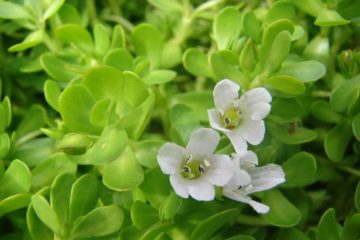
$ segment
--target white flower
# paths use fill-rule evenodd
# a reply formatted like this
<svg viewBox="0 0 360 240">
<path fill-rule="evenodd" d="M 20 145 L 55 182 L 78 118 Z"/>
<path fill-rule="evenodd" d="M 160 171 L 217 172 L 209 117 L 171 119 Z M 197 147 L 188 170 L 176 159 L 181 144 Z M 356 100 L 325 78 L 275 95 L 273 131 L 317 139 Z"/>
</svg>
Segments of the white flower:
<svg viewBox="0 0 360 240">
<path fill-rule="evenodd" d="M 269 211 L 269 207 L 261 203 L 255 201 L 248 196 L 249 194 L 270 189 L 281 183 L 285 182 L 285 175 L 280 165 L 274 164 L 268 164 L 264 166 L 260 167 L 255 167 L 258 163 L 257 157 L 255 153 L 251 151 L 247 151 L 246 153 L 233 155 L 232 161 L 233 163 L 235 173 L 228 183 L 223 187 L 223 195 L 231 199 L 245 203 L 249 204 L 253 209 L 259 213 L 265 213 Z"/>
<path fill-rule="evenodd" d="M 161 169 L 164 173 L 170 175 L 170 182 L 176 193 L 183 198 L 188 198 L 189 195 L 195 199 L 201 201 L 206 201 L 213 200 L 215 196 L 215 186 L 223 186 L 229 181 L 233 174 L 233 166 L 230 157 L 226 155 L 213 154 L 219 142 L 220 138 L 219 134 L 214 130 L 207 128 L 200 128 L 193 132 L 187 145 L 186 148 L 180 146 L 173 143 L 165 143 L 160 149 L 157 159 Z"/>
<path fill-rule="evenodd" d="M 234 82 L 226 79 L 219 82 L 215 87 L 213 92 L 214 102 L 216 108 L 208 110 L 208 113 L 211 127 L 223 132 L 228 136 L 234 147 L 237 153 L 244 153 L 247 149 L 247 142 L 254 145 L 258 144 L 264 139 L 265 127 L 263 119 L 267 116 L 271 108 L 270 104 L 272 97 L 266 89 L 261 87 L 252 89 L 245 93 L 239 98 L 238 93 L 241 87 Z"/>
</svg>

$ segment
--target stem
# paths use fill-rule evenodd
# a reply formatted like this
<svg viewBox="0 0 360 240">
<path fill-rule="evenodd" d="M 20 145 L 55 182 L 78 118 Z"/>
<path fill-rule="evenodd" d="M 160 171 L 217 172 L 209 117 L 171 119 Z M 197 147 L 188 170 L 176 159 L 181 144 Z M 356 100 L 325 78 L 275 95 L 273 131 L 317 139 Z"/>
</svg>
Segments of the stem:
<svg viewBox="0 0 360 240">
<path fill-rule="evenodd" d="M 87 9 L 89 13 L 89 15 L 92 25 L 94 25 L 98 20 L 97 14 L 96 7 L 94 0 L 88 0 L 87 3 Z"/>
<path fill-rule="evenodd" d="M 355 169 L 347 166 L 337 166 L 338 169 L 349 173 L 352 174 L 357 177 L 360 177 L 360 170 Z"/>
<path fill-rule="evenodd" d="M 237 219 L 237 222 L 241 224 L 250 225 L 264 226 L 268 226 L 269 225 L 264 219 L 257 216 L 244 215 L 240 215 Z"/>
<path fill-rule="evenodd" d="M 319 91 L 316 91 L 312 92 L 312 96 L 315 97 L 329 98 L 331 96 L 331 92 L 329 91 L 317 90 Z"/>
<path fill-rule="evenodd" d="M 112 15 L 105 15 L 102 17 L 106 20 L 115 22 L 119 24 L 124 27 L 124 29 L 128 30 L 130 33 L 134 29 L 134 25 L 126 19 L 120 16 Z"/>
</svg>

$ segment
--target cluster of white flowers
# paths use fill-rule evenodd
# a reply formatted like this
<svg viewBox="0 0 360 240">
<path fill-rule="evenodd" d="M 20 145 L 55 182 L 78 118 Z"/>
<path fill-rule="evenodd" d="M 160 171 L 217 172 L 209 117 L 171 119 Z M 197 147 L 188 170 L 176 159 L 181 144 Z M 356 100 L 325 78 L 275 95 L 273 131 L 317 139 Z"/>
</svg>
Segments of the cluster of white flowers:
<svg viewBox="0 0 360 240">
<path fill-rule="evenodd" d="M 270 164 L 257 168 L 258 160 L 257 155 L 253 152 L 248 150 L 248 144 L 256 145 L 263 141 L 265 131 L 265 127 L 263 119 L 267 116 L 271 108 L 270 103 L 272 99 L 268 91 L 264 88 L 255 88 L 248 91 L 239 98 L 240 87 L 234 82 L 226 79 L 219 82 L 215 87 L 213 92 L 215 109 L 208 110 L 210 124 L 213 129 L 207 128 L 201 128 L 194 131 L 190 138 L 189 142 L 185 148 L 173 143 L 165 143 L 159 151 L 158 162 L 162 171 L 170 176 L 170 182 L 176 193 L 185 199 L 190 196 L 199 201 L 209 201 L 215 199 L 215 186 L 222 187 L 224 196 L 234 200 L 249 204 L 257 213 L 265 213 L 269 211 L 269 207 L 252 199 L 249 194 L 269 189 L 285 181 L 284 173 L 281 167 L 275 164 Z M 231 156 L 214 153 L 220 140 L 219 134 L 214 129 L 223 132 L 230 140 L 235 150 Z"/>
</svg>

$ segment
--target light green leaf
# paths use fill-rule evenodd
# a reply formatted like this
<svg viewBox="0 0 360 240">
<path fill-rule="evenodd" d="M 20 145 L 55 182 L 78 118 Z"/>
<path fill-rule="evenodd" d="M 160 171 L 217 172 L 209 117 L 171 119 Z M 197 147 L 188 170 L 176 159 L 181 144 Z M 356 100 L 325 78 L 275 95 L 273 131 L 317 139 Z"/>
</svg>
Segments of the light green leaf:
<svg viewBox="0 0 360 240">
<path fill-rule="evenodd" d="M 256 43 L 260 43 L 261 39 L 262 30 L 261 23 L 256 17 L 253 11 L 248 11 L 250 12 L 245 13 L 243 20 L 243 34 L 246 36 L 251 37 L 252 40 Z"/>
<path fill-rule="evenodd" d="M 330 208 L 323 214 L 320 220 L 319 225 L 316 232 L 316 240 L 341 240 L 340 233 L 338 225 L 335 214 L 335 210 L 332 208 Z"/>
<path fill-rule="evenodd" d="M 134 60 L 132 56 L 127 49 L 123 48 L 117 48 L 107 52 L 109 53 L 105 56 L 104 61 L 105 64 L 119 69 L 122 71 L 127 71 L 132 70 Z"/>
<path fill-rule="evenodd" d="M 21 5 L 7 1 L 1 1 L 0 4 L 0 18 L 11 19 L 30 19 L 31 17 L 31 16 L 27 10 Z"/>
<path fill-rule="evenodd" d="M 306 152 L 299 152 L 294 155 L 283 164 L 282 163 L 282 167 L 285 173 L 286 178 L 286 182 L 281 186 L 286 187 L 302 187 L 313 183 L 316 179 L 317 166 L 315 158 L 310 154 Z"/>
<path fill-rule="evenodd" d="M 347 20 L 342 17 L 334 10 L 327 9 L 323 8 L 318 14 L 314 24 L 322 27 L 337 26 L 349 24 L 352 21 Z"/>
<path fill-rule="evenodd" d="M 55 34 L 56 38 L 64 42 L 65 43 L 72 44 L 78 48 L 86 53 L 90 52 L 94 49 L 94 45 L 93 40 L 90 34 L 86 29 L 81 26 L 77 24 L 64 24 L 60 26 L 55 30 Z"/>
<path fill-rule="evenodd" d="M 52 240 L 54 239 L 54 233 L 40 220 L 35 211 L 32 204 L 30 203 L 28 208 L 27 211 L 26 216 L 27 228 L 30 234 L 30 235 L 33 239 Z"/>
<path fill-rule="evenodd" d="M 230 47 L 233 43 L 238 37 L 240 33 L 241 29 L 241 17 L 240 13 L 236 8 L 232 7 L 226 7 L 217 14 L 214 20 L 213 27 L 213 32 L 216 43 L 219 50 L 226 49 L 230 49 Z"/>
<path fill-rule="evenodd" d="M 151 64 L 153 68 L 157 68 L 160 62 L 163 48 L 164 44 L 163 37 L 160 31 L 155 27 L 149 24 L 144 23 L 136 27 L 132 33 L 131 38 L 132 36 L 132 42 L 135 48 L 137 55 L 143 56 L 147 57 Z"/>
<path fill-rule="evenodd" d="M 138 160 L 141 165 L 151 169 L 152 168 L 154 168 L 158 166 L 157 161 L 157 155 L 160 148 L 165 142 L 161 140 L 156 140 L 148 139 L 150 140 L 145 140 L 136 142 L 134 146 L 134 151 L 136 156 Z"/>
<path fill-rule="evenodd" d="M 108 235 L 117 231 L 121 228 L 124 220 L 124 214 L 121 209 L 117 207 L 112 205 L 113 206 L 106 206 L 97 208 L 92 211 L 86 215 L 76 223 L 72 230 L 71 236 L 77 238 L 84 238 L 99 237 Z"/>
<path fill-rule="evenodd" d="M 283 1 L 279 1 L 281 2 L 275 2 L 271 7 L 267 14 L 264 22 L 264 26 L 265 26 L 272 23 L 273 22 L 280 19 L 287 19 L 291 20 L 296 14 L 295 7 L 291 3 Z"/>
<path fill-rule="evenodd" d="M 51 80 L 47 80 L 45 83 L 44 88 L 44 93 L 45 99 L 50 106 L 57 111 L 59 111 L 59 99 L 61 92 L 60 88 L 56 82 Z"/>
<path fill-rule="evenodd" d="M 148 2 L 154 6 L 165 12 L 182 12 L 183 10 L 183 8 L 180 3 L 176 0 L 149 0 Z"/>
<path fill-rule="evenodd" d="M 273 136 L 282 142 L 288 144 L 299 144 L 309 142 L 313 140 L 317 137 L 317 133 L 315 131 L 305 128 L 297 126 L 291 123 L 291 124 L 280 125 L 272 123 L 269 123 L 269 129 Z"/>
<path fill-rule="evenodd" d="M 124 191 L 131 190 L 137 187 L 141 184 L 144 179 L 144 174 L 143 170 L 139 164 L 133 151 L 130 147 L 127 147 L 121 156 L 120 156 L 115 160 L 104 167 L 103 176 L 103 181 L 104 185 L 113 190 L 120 191 Z"/>
<path fill-rule="evenodd" d="M 302 216 L 300 211 L 290 202 L 286 199 L 280 191 L 275 189 L 265 192 L 262 202 L 270 207 L 270 211 L 266 214 L 262 216 L 264 219 L 273 225 L 280 227 L 289 227 L 294 226 L 300 221 Z"/>
<path fill-rule="evenodd" d="M 101 127 L 106 127 L 104 126 L 109 125 L 114 122 L 112 121 L 115 117 L 115 103 L 110 99 L 103 99 L 101 100 L 96 102 L 92 109 L 90 113 L 90 123 L 96 126 Z"/>
<path fill-rule="evenodd" d="M 27 49 L 35 46 L 39 44 L 43 41 L 44 34 L 44 30 L 42 29 L 35 31 L 30 33 L 21 43 L 16 44 L 12 46 L 8 49 L 10 52 L 14 52 L 23 51 Z"/>
<path fill-rule="evenodd" d="M 0 199 L 3 199 L 15 194 L 22 193 L 26 193 L 30 190 L 31 186 L 31 173 L 29 169 L 26 164 L 19 160 L 13 160 L 9 166 L 6 171 L 2 176 L 0 180 Z"/>
<path fill-rule="evenodd" d="M 239 65 L 242 71 L 246 73 L 250 73 L 254 70 L 256 62 L 256 54 L 255 50 L 254 45 L 251 39 L 249 39 L 246 43 L 240 54 L 239 59 Z"/>
<path fill-rule="evenodd" d="M 69 3 L 64 3 L 57 13 L 59 17 L 59 18 L 63 24 L 70 24 L 68 23 L 77 24 L 81 24 L 81 19 L 80 15 L 75 7 Z"/>
<path fill-rule="evenodd" d="M 342 112 L 349 112 L 353 106 L 354 101 L 358 99 L 360 95 L 360 78 L 355 78 L 355 79 L 347 81 L 345 81 L 339 84 L 332 92 L 330 98 L 330 102 L 331 106 L 335 111 Z"/>
<path fill-rule="evenodd" d="M 212 71 L 209 64 L 208 58 L 201 50 L 193 48 L 191 48 L 186 50 L 183 56 L 183 64 L 186 70 L 192 74 L 196 76 L 199 76 L 212 77 Z"/>
<path fill-rule="evenodd" d="M 37 215 L 42 222 L 54 232 L 58 234 L 60 231 L 60 225 L 59 220 L 55 212 L 50 206 L 46 199 L 43 196 L 36 194 L 31 197 L 31 199 L 32 205 Z"/>
<path fill-rule="evenodd" d="M 77 74 L 71 71 L 70 67 L 67 63 L 51 53 L 46 53 L 41 55 L 40 60 L 42 66 L 47 74 L 52 78 L 58 81 L 67 82 L 71 81 L 72 80 L 78 76 Z"/>
<path fill-rule="evenodd" d="M 110 47 L 110 40 L 107 32 L 104 26 L 100 24 L 95 24 L 93 30 L 95 46 L 95 51 L 101 56 L 105 55 L 109 49 Z"/>
<path fill-rule="evenodd" d="M 131 211 L 131 219 L 134 225 L 140 229 L 145 228 L 149 226 L 158 221 L 158 211 L 149 205 L 145 203 L 139 201 L 135 201 L 132 206 Z"/>
<path fill-rule="evenodd" d="M 325 75 L 326 71 L 326 70 L 325 66 L 321 63 L 317 61 L 311 60 L 307 61 L 304 61 L 285 64 L 283 64 L 283 65 L 279 71 L 279 74 L 283 74 L 291 76 L 300 80 L 303 82 L 311 82 L 316 81 L 323 77 Z"/>
<path fill-rule="evenodd" d="M 322 100 L 317 100 L 319 101 L 314 101 L 310 109 L 313 116 L 318 119 L 322 121 L 332 123 L 336 123 L 336 124 L 340 123 L 342 116 L 339 114 L 333 111 L 328 101 Z"/>
<path fill-rule="evenodd" d="M 271 104 L 271 118 L 280 123 L 287 123 L 296 122 L 300 117 L 303 110 L 303 106 L 302 106 L 301 102 L 295 99 L 283 99 L 279 98 L 274 100 Z"/>
<path fill-rule="evenodd" d="M 173 80 L 176 76 L 176 72 L 171 70 L 152 70 L 148 75 L 143 78 L 144 82 L 149 85 L 161 84 L 166 83 Z"/>
<path fill-rule="evenodd" d="M 160 222 L 153 225 L 145 231 L 145 233 L 138 239 L 141 240 L 148 240 L 157 239 L 156 237 L 159 235 L 168 231 L 172 228 L 174 227 L 174 223 L 170 222 Z"/>
<path fill-rule="evenodd" d="M 19 193 L 21 194 L 16 194 L 9 197 L 5 199 L 0 201 L 0 216 L 2 216 L 7 213 L 23 208 L 27 207 L 29 204 L 30 203 L 32 194 L 28 193 Z"/>
<path fill-rule="evenodd" d="M 111 49 L 122 48 L 126 49 L 126 38 L 124 30 L 122 26 L 120 25 L 116 25 L 113 30 L 113 32 L 111 44 Z"/>
<path fill-rule="evenodd" d="M 350 140 L 352 136 L 352 132 L 350 127 L 345 123 L 340 123 L 329 131 L 325 137 L 324 145 L 325 151 L 330 160 L 338 162 L 339 161 L 341 161 L 345 153 L 345 151 Z"/>
<path fill-rule="evenodd" d="M 285 93 L 293 95 L 299 95 L 305 92 L 305 87 L 303 83 L 297 79 L 293 77 L 285 75 L 276 75 L 270 77 L 263 80 L 263 83 L 271 88 L 282 92 Z"/>
<path fill-rule="evenodd" d="M 85 153 L 89 147 L 93 144 L 94 141 L 95 140 L 87 135 L 78 133 L 67 133 L 62 139 L 62 140 L 57 143 L 57 150 L 62 151 L 68 154 L 77 155 L 79 155 Z"/>
<path fill-rule="evenodd" d="M 287 31 L 283 31 L 278 34 L 277 35 L 273 42 L 271 46 L 271 50 L 269 51 L 269 55 L 266 61 L 266 65 L 263 65 L 263 68 L 269 73 L 276 72 L 274 71 L 278 70 L 283 62 L 287 57 L 289 53 L 291 45 L 291 36 L 289 32 Z"/>
<path fill-rule="evenodd" d="M 52 16 L 61 8 L 65 1 L 66 0 L 56 0 L 52 1 L 50 5 L 46 10 L 44 13 L 42 18 L 43 20 L 44 21 Z"/>
<path fill-rule="evenodd" d="M 97 177 L 92 174 L 85 174 L 76 180 L 73 185 L 71 190 L 70 199 L 69 211 L 70 217 L 70 222 L 74 221 L 78 218 L 86 214 L 90 211 L 96 206 L 99 196 L 99 185 Z"/>
<path fill-rule="evenodd" d="M 178 196 L 175 192 L 171 192 L 170 194 L 164 202 L 164 203 L 161 208 L 160 214 L 161 218 L 165 220 L 169 220 L 173 219 L 178 211 L 181 207 L 183 201 L 181 197 Z"/>
<path fill-rule="evenodd" d="M 11 145 L 9 135 L 6 133 L 2 133 L 0 136 L 0 159 L 3 159 L 8 153 L 10 149 L 10 143 Z"/>
</svg>

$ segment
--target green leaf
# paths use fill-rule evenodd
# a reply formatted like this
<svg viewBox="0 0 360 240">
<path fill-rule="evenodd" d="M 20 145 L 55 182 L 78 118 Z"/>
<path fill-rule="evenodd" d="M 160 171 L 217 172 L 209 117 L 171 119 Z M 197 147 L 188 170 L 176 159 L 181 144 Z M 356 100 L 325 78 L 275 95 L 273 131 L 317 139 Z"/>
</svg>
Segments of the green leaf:
<svg viewBox="0 0 360 240">
<path fill-rule="evenodd" d="M 123 93 L 124 89 L 124 79 L 123 75 L 121 71 L 115 68 L 106 66 L 96 67 L 91 69 L 84 77 L 83 82 L 86 87 L 92 95 L 96 100 L 107 99 L 109 98 L 115 101 L 122 101 L 123 97 L 124 97 Z"/>
<path fill-rule="evenodd" d="M 290 76 L 284 75 L 276 75 L 270 77 L 263 80 L 263 83 L 271 88 L 282 92 L 285 93 L 293 95 L 299 95 L 305 92 L 305 87 L 303 83 L 297 79 Z"/>
<path fill-rule="evenodd" d="M 292 4 L 288 2 L 281 1 L 279 2 L 275 2 L 271 7 L 267 14 L 264 22 L 264 26 L 268 25 L 277 20 L 283 19 L 287 19 L 291 20 L 296 14 L 295 8 Z"/>
<path fill-rule="evenodd" d="M 226 49 L 230 49 L 230 47 L 233 43 L 238 37 L 240 33 L 241 29 L 241 17 L 240 12 L 236 8 L 232 7 L 226 7 L 219 12 L 216 16 L 214 20 L 213 27 L 213 34 L 219 50 Z"/>
<path fill-rule="evenodd" d="M 152 70 L 148 75 L 143 78 L 144 82 L 149 85 L 161 84 L 169 82 L 173 80 L 176 76 L 176 72 L 171 70 Z"/>
<path fill-rule="evenodd" d="M 61 94 L 59 100 L 59 106 L 60 114 L 63 120 L 66 127 L 75 132 L 92 133 L 96 133 L 100 130 L 98 128 L 90 123 L 90 115 L 92 107 L 95 103 L 94 99 L 88 90 L 84 87 L 80 85 L 71 85 L 64 90 Z"/>
<path fill-rule="evenodd" d="M 90 113 L 90 123 L 96 126 L 100 127 L 104 127 L 113 123 L 112 119 L 113 120 L 115 116 L 115 103 L 110 99 L 103 99 L 101 100 L 96 102 L 92 109 Z"/>
<path fill-rule="evenodd" d="M 0 180 L 0 199 L 3 199 L 15 194 L 22 193 L 26 193 L 30 190 L 31 186 L 31 173 L 29 169 L 26 164 L 19 160 L 13 160 L 10 164 L 6 171 L 2 176 Z"/>
<path fill-rule="evenodd" d="M 56 82 L 51 80 L 47 80 L 45 83 L 44 88 L 44 93 L 45 99 L 50 106 L 57 111 L 59 111 L 59 99 L 61 92 L 60 88 Z"/>
<path fill-rule="evenodd" d="M 11 144 L 9 136 L 7 133 L 4 133 L 0 135 L 0 159 L 3 159 L 8 153 L 10 149 Z"/>
<path fill-rule="evenodd" d="M 266 66 L 270 58 L 272 53 L 277 50 L 273 47 L 275 40 L 281 32 L 285 31 L 289 31 L 290 35 L 294 32 L 294 26 L 292 22 L 286 19 L 280 19 L 270 24 L 269 26 L 265 27 L 263 36 L 259 51 L 259 57 L 261 65 L 262 66 Z"/>
<path fill-rule="evenodd" d="M 70 70 L 70 66 L 67 63 L 51 53 L 45 53 L 41 55 L 40 60 L 42 66 L 47 74 L 52 78 L 58 81 L 67 82 L 71 81 L 72 80 L 77 77 L 77 74 L 76 74 Z"/>
<path fill-rule="evenodd" d="M 211 238 L 212 235 L 222 227 L 230 222 L 234 221 L 239 214 L 239 210 L 237 209 L 229 209 L 218 213 L 217 213 L 209 217 L 204 220 L 198 225 L 195 228 L 191 234 L 190 240 L 207 240 Z"/>
<path fill-rule="evenodd" d="M 173 219 L 181 207 L 183 201 L 175 192 L 171 192 L 167 199 L 165 200 L 160 212 L 161 218 L 165 220 L 169 220 Z"/>
<path fill-rule="evenodd" d="M 127 49 L 123 48 L 117 48 L 107 52 L 109 53 L 105 56 L 104 61 L 105 64 L 119 69 L 122 71 L 128 71 L 132 70 L 134 60 L 132 55 L 131 55 Z"/>
<path fill-rule="evenodd" d="M 149 0 L 148 2 L 157 8 L 165 12 L 182 12 L 183 10 L 183 8 L 180 3 L 176 0 Z"/>
<path fill-rule="evenodd" d="M 164 44 L 163 37 L 160 31 L 155 27 L 149 24 L 144 23 L 137 26 L 132 33 L 131 38 L 132 36 L 132 42 L 135 48 L 137 55 L 147 57 L 151 64 L 153 68 L 157 68 L 160 62 L 163 48 Z"/>
<path fill-rule="evenodd" d="M 90 211 L 96 206 L 99 195 L 99 185 L 97 177 L 92 174 L 85 174 L 76 180 L 73 185 L 71 190 L 69 210 L 70 216 L 70 222 L 74 221 L 78 218 L 86 214 Z"/>
<path fill-rule="evenodd" d="M 299 144 L 309 142 L 313 140 L 317 137 L 317 133 L 315 131 L 301 127 L 294 125 L 293 123 L 289 124 L 282 125 L 271 123 L 269 123 L 269 129 L 273 136 L 282 142 L 288 144 Z"/>
<path fill-rule="evenodd" d="M 44 21 L 52 16 L 61 8 L 65 1 L 66 0 L 56 0 L 52 1 L 50 5 L 46 10 L 44 13 L 42 18 L 43 20 Z"/>
<path fill-rule="evenodd" d="M 336 11 L 323 8 L 318 14 L 314 24 L 318 26 L 324 27 L 335 26 L 345 25 L 350 23 L 351 21 L 345 19 L 339 15 Z"/>
<path fill-rule="evenodd" d="M 254 70 L 256 62 L 255 50 L 254 45 L 251 39 L 249 39 L 243 48 L 239 57 L 239 65 L 242 71 L 243 71 L 246 73 L 250 73 Z"/>
<path fill-rule="evenodd" d="M 275 37 L 273 42 L 271 46 L 271 50 L 269 51 L 269 55 L 266 60 L 266 64 L 262 66 L 264 68 L 266 72 L 270 73 L 274 72 L 279 69 L 284 60 L 287 58 L 290 50 L 291 44 L 291 37 L 290 32 L 286 31 L 282 31 Z"/>
<path fill-rule="evenodd" d="M 28 11 L 22 6 L 18 4 L 7 1 L 1 1 L 0 4 L 0 18 L 9 19 L 28 19 L 32 18 Z"/>
<path fill-rule="evenodd" d="M 90 52 L 94 49 L 94 45 L 93 40 L 90 34 L 86 29 L 81 26 L 77 24 L 64 24 L 60 26 L 55 30 L 55 34 L 56 38 L 64 42 L 64 43 L 73 44 L 73 45 L 86 53 Z"/>
<path fill-rule="evenodd" d="M 174 41 L 170 41 L 166 42 L 163 49 L 160 63 L 160 67 L 166 69 L 170 69 L 175 67 L 179 64 L 181 63 L 182 58 L 182 54 L 183 54 L 181 46 L 176 42 Z"/>
<path fill-rule="evenodd" d="M 157 239 L 156 237 L 160 234 L 164 233 L 170 230 L 174 225 L 174 223 L 168 222 L 160 222 L 153 225 L 144 232 L 146 233 L 144 233 L 139 240 L 148 240 Z"/>
<path fill-rule="evenodd" d="M 98 237 L 105 236 L 120 230 L 124 220 L 124 215 L 123 211 L 119 208 L 115 206 L 106 206 L 100 207 L 95 209 L 89 213 L 79 220 L 73 228 L 71 236 L 77 238 L 85 238 Z"/>
<path fill-rule="evenodd" d="M 110 162 L 116 159 L 124 152 L 128 142 L 128 138 L 126 132 L 120 128 L 115 126 L 111 126 L 105 128 L 97 142 L 93 145 L 83 157 L 81 162 L 78 162 L 82 164 L 101 165 Z"/>
<path fill-rule="evenodd" d="M 286 182 L 281 186 L 286 187 L 302 187 L 308 185 L 312 183 L 316 180 L 317 164 L 315 158 L 311 154 L 304 152 L 299 152 L 294 155 L 283 164 L 282 163 L 282 167 L 285 173 L 286 178 Z"/>
<path fill-rule="evenodd" d="M 47 186 L 51 184 L 58 174 L 64 173 L 68 173 L 75 174 L 77 169 L 77 165 L 70 160 L 69 159 L 65 154 L 61 153 L 57 153 L 52 156 L 48 159 L 44 161 L 37 166 L 32 170 L 32 182 L 34 187 L 39 188 Z"/>
<path fill-rule="evenodd" d="M 37 105 L 32 105 L 27 111 L 25 115 L 22 119 L 16 130 L 17 134 L 18 141 L 21 141 L 21 137 L 22 137 L 28 140 L 28 136 L 30 136 L 35 133 L 33 132 L 37 132 L 41 129 L 40 128 L 44 126 L 46 121 L 47 121 L 47 113 L 45 109 L 40 105 L 35 104 Z"/>
<path fill-rule="evenodd" d="M 323 214 L 320 220 L 319 225 L 316 232 L 316 240 L 341 240 L 340 233 L 337 221 L 336 220 L 335 211 L 332 207 Z"/>
<path fill-rule="evenodd" d="M 105 55 L 108 50 L 109 50 L 110 46 L 110 40 L 107 32 L 104 26 L 98 23 L 94 25 L 93 34 L 94 34 L 95 50 L 101 56 Z"/>
<path fill-rule="evenodd" d="M 262 29 L 261 23 L 256 17 L 253 11 L 246 12 L 243 18 L 243 34 L 246 36 L 251 37 L 252 40 L 256 43 L 260 43 L 261 39 Z"/>
<path fill-rule="evenodd" d="M 73 174 L 65 173 L 61 173 L 63 174 L 57 176 L 52 185 L 50 194 L 51 206 L 54 211 L 56 214 L 62 227 L 62 229 L 66 229 L 68 227 L 69 215 L 69 206 L 71 190 L 72 186 L 76 179 L 74 175 Z"/>
<path fill-rule="evenodd" d="M 185 52 L 183 56 L 183 64 L 186 70 L 192 74 L 196 76 L 212 77 L 213 74 L 209 64 L 208 58 L 201 50 L 193 48 L 188 48 Z"/>
<path fill-rule="evenodd" d="M 256 239 L 249 235 L 245 235 L 239 234 L 241 235 L 232 236 L 234 237 L 227 238 L 224 240 L 254 240 Z"/>
<path fill-rule="evenodd" d="M 23 208 L 27 207 L 29 205 L 32 194 L 28 193 L 19 193 L 21 194 L 16 194 L 9 197 L 5 199 L 0 201 L 0 216 L 2 216 L 7 213 Z"/>
<path fill-rule="evenodd" d="M 302 103 L 295 99 L 282 99 L 278 98 L 280 99 L 275 99 L 271 104 L 271 116 L 276 122 L 283 123 L 288 123 L 295 122 L 299 119 L 301 114 L 303 110 L 303 108 Z"/>
<path fill-rule="evenodd" d="M 325 137 L 324 145 L 325 151 L 330 160 L 337 162 L 342 160 L 346 150 L 348 144 L 352 136 L 352 132 L 350 127 L 345 123 L 340 123 L 329 131 Z"/>
<path fill-rule="evenodd" d="M 14 52 L 23 51 L 27 49 L 35 46 L 39 44 L 43 41 L 44 34 L 44 30 L 42 29 L 35 31 L 30 33 L 21 43 L 16 44 L 12 46 L 8 49 L 10 52 Z"/>
<path fill-rule="evenodd" d="M 318 119 L 325 122 L 334 123 L 339 124 L 342 118 L 342 116 L 341 115 L 333 111 L 328 101 L 322 100 L 317 100 L 319 101 L 314 101 L 312 105 L 311 104 L 311 109 L 310 109 L 313 116 Z"/>
<path fill-rule="evenodd" d="M 23 159 L 21 160 L 29 166 L 27 167 L 32 167 L 36 166 L 40 164 L 44 161 L 47 160 L 54 151 L 54 141 L 49 138 L 43 137 L 41 138 L 36 138 L 25 143 L 20 144 L 20 146 L 16 148 L 16 149 L 13 156 L 19 159 Z M 22 139 L 25 139 L 23 140 L 19 140 L 18 143 L 21 143 L 22 141 L 26 141 L 28 136 L 25 135 Z M 34 137 L 41 133 L 38 131 L 34 131 L 35 136 L 32 137 Z M 33 135 L 29 134 L 30 138 Z"/>
<path fill-rule="evenodd" d="M 355 240 L 359 239 L 360 235 L 360 228 L 359 230 L 360 222 L 360 213 L 356 213 L 353 215 L 345 221 L 344 228 L 342 234 L 342 240 Z"/>
<path fill-rule="evenodd" d="M 134 225 L 140 229 L 145 228 L 149 226 L 158 221 L 158 213 L 156 209 L 145 203 L 139 201 L 135 201 L 132 206 L 131 211 L 131 219 Z"/>
<path fill-rule="evenodd" d="M 113 32 L 111 44 L 111 49 L 120 48 L 126 48 L 126 38 L 124 30 L 122 26 L 120 25 L 116 25 L 113 30 Z"/>
<path fill-rule="evenodd" d="M 148 139 L 150 140 L 145 140 L 136 142 L 134 146 L 134 150 L 136 157 L 141 165 L 148 168 L 154 168 L 158 166 L 157 159 L 157 155 L 160 148 L 165 142 L 161 140 L 156 140 Z"/>
<path fill-rule="evenodd" d="M 345 81 L 339 84 L 332 92 L 330 98 L 330 103 L 332 108 L 336 111 L 341 112 L 345 112 L 350 110 L 353 105 L 354 101 L 359 98 L 360 92 L 360 80 L 359 78 L 355 78 L 354 80 Z"/>
<path fill-rule="evenodd" d="M 286 199 L 280 191 L 275 189 L 265 192 L 263 199 L 263 203 L 269 206 L 271 210 L 267 214 L 263 215 L 264 219 L 273 225 L 280 227 L 291 227 L 296 225 L 300 221 L 302 216 L 300 211 L 290 202 Z"/>
<path fill-rule="evenodd" d="M 131 190 L 137 187 L 141 184 L 144 179 L 144 173 L 142 169 L 137 160 L 135 155 L 130 147 L 127 147 L 121 156 L 120 156 L 115 160 L 104 167 L 103 176 L 103 181 L 104 185 L 113 190 L 120 191 L 126 191 Z"/>
<path fill-rule="evenodd" d="M 355 205 L 357 210 L 360 211 L 360 181 L 359 181 L 356 188 L 354 199 Z"/>
<path fill-rule="evenodd" d="M 93 144 L 94 140 L 87 135 L 83 134 L 75 133 L 67 133 L 63 138 L 57 145 L 57 149 L 64 152 L 68 154 L 79 155 L 85 153 L 89 147 Z"/>
<path fill-rule="evenodd" d="M 233 80 L 237 82 L 242 86 L 246 87 L 248 85 L 248 81 L 246 76 L 238 69 L 238 56 L 232 52 L 231 52 L 227 50 L 220 50 L 222 51 L 215 52 L 210 55 L 210 64 L 213 72 L 216 77 L 217 80 L 221 80 L 226 78 L 229 79 Z"/>
<path fill-rule="evenodd" d="M 54 233 L 40 220 L 35 211 L 32 204 L 30 202 L 26 215 L 27 228 L 30 234 L 30 235 L 33 239 L 52 240 L 54 239 Z"/>
<path fill-rule="evenodd" d="M 283 65 L 279 71 L 279 74 L 282 74 L 291 76 L 305 83 L 308 82 L 313 82 L 318 80 L 324 76 L 326 72 L 326 70 L 325 66 L 321 63 L 317 61 L 313 60 L 307 60 L 309 61 L 304 61 L 291 63 L 283 64 Z"/>
<path fill-rule="evenodd" d="M 43 196 L 36 194 L 31 197 L 31 199 L 32 205 L 37 215 L 42 222 L 54 232 L 58 234 L 60 231 L 60 225 L 59 220 L 55 212 L 50 206 L 46 199 Z"/>
<path fill-rule="evenodd" d="M 59 17 L 59 18 L 63 24 L 70 24 L 68 23 L 77 24 L 81 24 L 81 19 L 80 15 L 75 7 L 69 3 L 64 3 L 57 13 Z"/>
<path fill-rule="evenodd" d="M 299 230 L 298 230 L 295 228 L 284 228 L 280 230 L 280 232 L 279 236 L 277 240 L 310 240 L 308 236 L 304 233 Z"/>
</svg>

